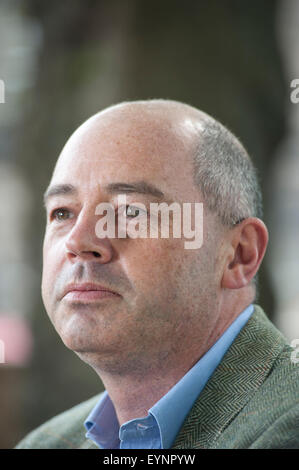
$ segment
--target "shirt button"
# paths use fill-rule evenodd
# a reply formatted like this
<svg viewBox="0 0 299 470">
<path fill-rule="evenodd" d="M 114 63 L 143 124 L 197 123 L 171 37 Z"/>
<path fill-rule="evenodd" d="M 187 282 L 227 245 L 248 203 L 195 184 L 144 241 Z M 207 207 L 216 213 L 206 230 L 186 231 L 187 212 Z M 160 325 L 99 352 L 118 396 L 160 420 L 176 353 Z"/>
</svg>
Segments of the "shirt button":
<svg viewBox="0 0 299 470">
<path fill-rule="evenodd" d="M 137 429 L 143 431 L 147 430 L 149 427 L 149 426 L 143 423 L 137 423 L 136 426 Z"/>
</svg>

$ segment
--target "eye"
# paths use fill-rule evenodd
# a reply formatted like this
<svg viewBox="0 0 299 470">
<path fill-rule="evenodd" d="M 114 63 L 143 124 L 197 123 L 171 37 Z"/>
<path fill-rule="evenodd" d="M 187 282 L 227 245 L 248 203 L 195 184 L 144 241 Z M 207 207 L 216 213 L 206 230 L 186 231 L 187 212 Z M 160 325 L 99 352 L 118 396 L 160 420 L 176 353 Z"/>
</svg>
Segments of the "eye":
<svg viewBox="0 0 299 470">
<path fill-rule="evenodd" d="M 59 222 L 67 220 L 73 217 L 74 216 L 68 209 L 62 208 L 58 208 L 53 211 L 50 216 L 51 220 L 55 220 Z"/>
<path fill-rule="evenodd" d="M 129 217 L 137 217 L 140 213 L 141 212 L 140 208 L 139 208 L 135 206 L 126 206 L 126 216 Z"/>
<path fill-rule="evenodd" d="M 126 217 L 131 219 L 139 216 L 146 215 L 146 211 L 141 208 L 137 206 L 132 205 L 128 205 L 123 208 L 122 207 L 121 213 L 126 216 Z"/>
</svg>

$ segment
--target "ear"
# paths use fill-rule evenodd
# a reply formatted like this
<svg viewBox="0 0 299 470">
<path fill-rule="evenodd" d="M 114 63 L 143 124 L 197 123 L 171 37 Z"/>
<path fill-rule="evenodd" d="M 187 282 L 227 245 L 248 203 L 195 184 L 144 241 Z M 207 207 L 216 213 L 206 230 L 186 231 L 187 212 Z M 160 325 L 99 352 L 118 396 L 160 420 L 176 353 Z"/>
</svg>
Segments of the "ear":
<svg viewBox="0 0 299 470">
<path fill-rule="evenodd" d="M 259 218 L 247 218 L 231 229 L 229 247 L 227 251 L 227 257 L 224 268 L 221 286 L 228 289 L 238 289 L 248 285 L 258 270 L 264 256 L 268 242 L 268 231 L 264 223 Z"/>
</svg>

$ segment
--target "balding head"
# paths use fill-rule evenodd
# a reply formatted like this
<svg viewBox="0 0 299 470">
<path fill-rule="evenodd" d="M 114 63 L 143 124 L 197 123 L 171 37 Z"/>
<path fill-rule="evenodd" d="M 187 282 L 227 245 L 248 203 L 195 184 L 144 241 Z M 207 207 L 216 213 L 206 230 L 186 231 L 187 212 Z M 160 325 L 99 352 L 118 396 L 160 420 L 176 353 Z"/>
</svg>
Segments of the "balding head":
<svg viewBox="0 0 299 470">
<path fill-rule="evenodd" d="M 110 107 L 94 115 L 80 126 L 74 133 L 66 144 L 67 149 L 72 144 L 88 140 L 96 145 L 99 139 L 107 139 L 113 135 L 118 145 L 125 139 L 128 144 L 130 138 L 132 147 L 138 152 L 138 146 L 150 157 L 154 154 L 160 154 L 162 149 L 167 151 L 169 159 L 179 151 L 181 160 L 191 155 L 195 148 L 199 133 L 202 129 L 203 121 L 205 114 L 188 105 L 168 100 L 151 100 L 147 101 L 124 102 Z M 61 153 L 60 159 L 64 157 L 65 152 Z"/>
<path fill-rule="evenodd" d="M 242 144 L 229 130 L 216 120 L 207 114 L 189 105 L 171 100 L 156 99 L 140 101 L 125 102 L 111 106 L 93 116 L 80 126 L 70 139 L 67 146 L 74 141 L 88 139 L 96 144 L 101 135 L 108 135 L 112 132 L 119 132 L 119 139 L 132 137 L 131 145 L 136 152 L 141 138 L 142 140 L 142 152 L 146 151 L 148 157 L 154 153 L 160 156 L 162 148 L 167 152 L 168 160 L 179 159 L 187 165 L 192 163 L 193 181 L 200 191 L 209 210 L 216 214 L 224 225 L 231 226 L 248 217 L 262 217 L 262 199 L 261 192 L 255 169 L 249 156 Z"/>
</svg>

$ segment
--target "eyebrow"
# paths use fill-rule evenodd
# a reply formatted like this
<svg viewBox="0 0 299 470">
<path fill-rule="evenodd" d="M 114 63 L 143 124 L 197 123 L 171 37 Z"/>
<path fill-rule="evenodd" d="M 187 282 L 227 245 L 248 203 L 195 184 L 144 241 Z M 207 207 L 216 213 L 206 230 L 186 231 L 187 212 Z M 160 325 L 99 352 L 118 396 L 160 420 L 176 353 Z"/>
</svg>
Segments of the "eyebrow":
<svg viewBox="0 0 299 470">
<path fill-rule="evenodd" d="M 69 184 L 58 184 L 49 187 L 44 194 L 44 205 L 45 203 L 45 206 L 49 199 L 55 196 L 66 195 L 73 195 L 78 193 L 77 189 L 73 185 Z"/>
<path fill-rule="evenodd" d="M 113 183 L 108 184 L 104 189 L 110 194 L 125 193 L 135 193 L 154 196 L 155 197 L 161 199 L 164 197 L 164 193 L 159 189 L 155 186 L 142 180 L 128 184 L 128 183 L 119 182 Z"/>
<path fill-rule="evenodd" d="M 134 193 L 139 194 L 150 195 L 162 200 L 165 196 L 163 192 L 155 186 L 142 180 L 143 181 L 138 181 L 128 184 L 129 183 L 119 182 L 111 183 L 103 188 L 108 194 L 129 193 Z M 55 196 L 68 195 L 75 195 L 79 193 L 76 187 L 70 184 L 58 184 L 49 187 L 46 191 L 44 195 L 44 204 L 46 205 L 49 199 Z"/>
</svg>

